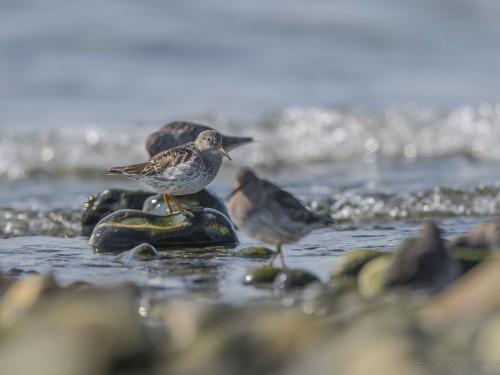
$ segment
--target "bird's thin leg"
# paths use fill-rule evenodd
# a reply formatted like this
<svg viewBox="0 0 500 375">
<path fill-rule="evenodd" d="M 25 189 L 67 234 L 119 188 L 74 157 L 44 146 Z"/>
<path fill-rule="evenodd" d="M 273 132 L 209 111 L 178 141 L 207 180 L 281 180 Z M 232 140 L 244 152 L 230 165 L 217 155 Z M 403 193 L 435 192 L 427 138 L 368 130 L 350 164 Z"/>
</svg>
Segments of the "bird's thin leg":
<svg viewBox="0 0 500 375">
<path fill-rule="evenodd" d="M 281 250 L 281 244 L 279 244 L 276 246 L 276 250 L 275 252 L 271 257 L 268 262 L 268 266 L 271 267 L 272 267 L 274 261 L 278 255 L 280 256 L 283 267 L 284 268 L 285 268 L 284 257 Z"/>
<path fill-rule="evenodd" d="M 283 269 L 285 269 L 286 268 L 284 256 L 282 250 L 282 246 L 283 245 L 279 244 L 277 246 L 277 252 L 280 256 L 281 261 Z"/>
<path fill-rule="evenodd" d="M 169 215 L 171 215 L 173 211 L 172 210 L 171 206 L 169 202 L 168 194 L 166 193 L 164 193 L 163 196 L 165 202 L 167 206 L 168 214 Z"/>
<path fill-rule="evenodd" d="M 173 194 L 170 194 L 170 199 L 174 200 L 172 201 L 177 205 L 179 213 L 183 213 L 189 216 L 194 217 L 194 214 L 189 211 L 182 206 L 177 200 Z"/>
</svg>

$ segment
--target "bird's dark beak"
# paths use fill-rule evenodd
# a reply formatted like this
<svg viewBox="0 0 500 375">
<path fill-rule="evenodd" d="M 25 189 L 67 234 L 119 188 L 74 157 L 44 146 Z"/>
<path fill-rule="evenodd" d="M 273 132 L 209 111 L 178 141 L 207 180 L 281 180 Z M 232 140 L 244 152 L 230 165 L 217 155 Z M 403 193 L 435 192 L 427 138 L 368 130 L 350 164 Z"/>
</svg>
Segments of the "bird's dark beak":
<svg viewBox="0 0 500 375">
<path fill-rule="evenodd" d="M 216 147 L 217 151 L 218 151 L 228 158 L 228 160 L 232 160 L 230 156 L 228 154 L 223 148 L 222 145 L 219 145 Z"/>
<path fill-rule="evenodd" d="M 241 190 L 242 186 L 238 183 L 236 183 L 234 187 L 234 189 L 227 198 L 226 201 L 228 200 L 235 194 L 240 190 Z"/>
</svg>

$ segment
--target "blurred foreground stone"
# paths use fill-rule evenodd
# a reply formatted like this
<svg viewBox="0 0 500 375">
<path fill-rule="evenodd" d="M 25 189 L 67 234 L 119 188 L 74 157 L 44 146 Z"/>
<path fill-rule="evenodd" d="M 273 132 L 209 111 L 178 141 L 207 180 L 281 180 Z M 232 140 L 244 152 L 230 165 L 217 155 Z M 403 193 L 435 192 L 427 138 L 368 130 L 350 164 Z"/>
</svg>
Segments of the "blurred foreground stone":
<svg viewBox="0 0 500 375">
<path fill-rule="evenodd" d="M 500 362 L 492 363 L 500 354 L 500 300 L 494 291 L 500 270 L 500 259 L 492 259 L 476 268 L 441 294 L 431 298 L 412 293 L 388 291 L 375 298 L 364 298 L 353 292 L 332 297 L 327 288 L 312 283 L 308 289 L 320 303 L 312 304 L 311 297 L 304 298 L 296 297 L 294 305 L 256 301 L 242 306 L 175 300 L 140 304 L 144 299 L 133 285 L 117 285 L 113 287 L 96 287 L 83 284 L 79 287 L 61 287 L 48 275 L 31 276 L 9 285 L 0 297 L 0 374 L 5 375 L 53 375 L 172 374 L 195 375 L 272 374 L 279 375 L 326 374 L 330 373 L 352 375 L 377 373 L 390 374 L 479 374 L 498 373 Z"/>
</svg>

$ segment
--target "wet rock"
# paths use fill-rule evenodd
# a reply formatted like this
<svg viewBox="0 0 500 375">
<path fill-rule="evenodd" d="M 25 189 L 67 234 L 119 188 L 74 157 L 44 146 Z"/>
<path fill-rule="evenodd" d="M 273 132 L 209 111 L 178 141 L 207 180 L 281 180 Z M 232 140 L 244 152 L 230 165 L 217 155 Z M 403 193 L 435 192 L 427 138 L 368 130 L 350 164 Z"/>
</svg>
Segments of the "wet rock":
<svg viewBox="0 0 500 375">
<path fill-rule="evenodd" d="M 344 293 L 354 291 L 356 291 L 358 287 L 357 276 L 342 276 L 340 277 L 332 278 L 328 281 L 327 285 L 329 290 L 334 291 L 338 293 Z"/>
<path fill-rule="evenodd" d="M 362 267 L 369 261 L 387 253 L 371 249 L 357 249 L 345 253 L 334 265 L 330 274 L 329 287 L 333 289 L 346 291 L 356 289 L 357 287 L 357 276 Z"/>
<path fill-rule="evenodd" d="M 309 284 L 313 282 L 319 282 L 320 280 L 317 276 L 305 270 L 297 269 L 285 269 L 276 275 L 273 284 L 273 289 L 286 290 L 291 289 L 302 288 Z"/>
<path fill-rule="evenodd" d="M 100 221 L 96 226 L 89 241 L 96 252 L 122 252 L 143 243 L 148 243 L 160 250 L 175 248 L 184 248 L 218 246 L 235 246 L 239 241 L 232 224 L 227 217 L 215 210 L 209 209 L 192 209 L 193 217 L 180 213 L 167 216 L 161 216 L 136 210 L 121 210 L 111 214 Z"/>
<path fill-rule="evenodd" d="M 245 258 L 258 258 L 269 259 L 274 253 L 272 250 L 266 247 L 260 246 L 249 246 L 251 247 L 246 247 L 242 249 L 241 249 L 235 253 L 235 256 Z"/>
<path fill-rule="evenodd" d="M 392 255 L 387 254 L 371 260 L 363 266 L 359 272 L 357 285 L 360 294 L 365 297 L 372 297 L 381 293 L 385 287 L 386 274 L 392 262 Z"/>
<path fill-rule="evenodd" d="M 405 241 L 396 251 L 391 264 L 386 274 L 386 279 L 385 283 L 386 287 L 407 287 L 411 289 L 421 289 L 432 293 L 439 291 L 449 284 L 459 275 L 460 271 L 458 262 L 450 257 L 442 239 L 440 234 L 440 230 L 434 222 L 430 220 L 425 220 L 422 231 L 419 237 Z"/>
<path fill-rule="evenodd" d="M 273 283 L 276 277 L 283 269 L 273 267 L 265 266 L 267 267 L 262 267 L 254 269 L 248 272 L 244 277 L 244 284 L 251 285 L 258 285 L 260 286 L 267 285 L 271 286 Z"/>
<path fill-rule="evenodd" d="M 453 239 L 449 242 L 449 246 L 452 247 L 478 248 L 487 249 L 500 249 L 500 220 L 493 220 L 481 223 L 472 228 L 470 232 L 466 235 Z"/>
<path fill-rule="evenodd" d="M 215 192 L 205 188 L 197 193 L 183 196 L 176 196 L 176 198 L 182 206 L 188 209 L 197 207 L 212 208 L 222 213 L 226 216 L 229 217 L 226 206 L 222 198 L 218 196 Z M 143 207 L 143 211 L 159 215 L 165 215 L 167 212 L 167 208 L 163 198 L 163 194 L 158 194 L 147 198 L 144 203 Z M 174 204 L 171 208 L 175 211 L 177 208 Z"/>
<path fill-rule="evenodd" d="M 147 198 L 155 193 L 139 190 L 113 189 L 108 189 L 100 193 L 90 196 L 85 203 L 81 219 L 82 228 L 81 231 L 81 235 L 88 237 L 91 235 L 96 224 L 102 219 L 113 212 L 123 209 L 142 209 L 144 203 Z"/>
<path fill-rule="evenodd" d="M 132 249 L 125 252 L 121 254 L 120 258 L 126 262 L 130 262 L 135 260 L 148 261 L 154 259 L 159 259 L 160 255 L 154 246 L 147 243 L 143 243 L 138 245 Z"/>
<path fill-rule="evenodd" d="M 357 249 L 348 252 L 343 255 L 334 265 L 331 274 L 331 278 L 334 278 L 342 276 L 357 276 L 361 268 L 369 261 L 373 259 L 388 253 L 371 249 Z"/>
</svg>

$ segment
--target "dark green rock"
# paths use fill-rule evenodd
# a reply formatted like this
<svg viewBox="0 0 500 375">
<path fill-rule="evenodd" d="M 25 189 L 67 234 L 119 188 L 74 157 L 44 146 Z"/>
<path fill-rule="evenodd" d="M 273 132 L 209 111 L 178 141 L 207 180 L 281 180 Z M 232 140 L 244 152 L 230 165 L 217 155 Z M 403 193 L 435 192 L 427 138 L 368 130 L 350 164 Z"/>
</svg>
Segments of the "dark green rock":
<svg viewBox="0 0 500 375">
<path fill-rule="evenodd" d="M 289 289 L 302 288 L 307 285 L 311 283 L 320 281 L 317 276 L 307 271 L 299 269 L 286 269 L 277 274 L 272 286 L 276 289 L 285 290 Z"/>
<path fill-rule="evenodd" d="M 176 196 L 176 198 L 182 206 L 188 209 L 198 207 L 212 208 L 220 212 L 229 217 L 226 206 L 222 198 L 212 191 L 208 189 L 203 189 L 197 193 L 183 196 Z M 159 215 L 165 215 L 167 212 L 167 208 L 163 198 L 163 194 L 158 194 L 152 196 L 145 200 L 144 204 L 142 207 L 143 211 Z M 175 212 L 177 208 L 173 202 L 171 207 Z"/>
<path fill-rule="evenodd" d="M 356 276 L 343 276 L 339 277 L 333 278 L 328 281 L 327 286 L 330 291 L 334 291 L 340 293 L 344 293 L 352 291 L 356 291 L 358 287 L 358 282 Z"/>
<path fill-rule="evenodd" d="M 272 250 L 266 247 L 260 246 L 249 246 L 251 247 L 246 247 L 242 249 L 235 253 L 235 256 L 239 257 L 248 258 L 260 258 L 267 259 L 271 257 L 274 253 Z"/>
<path fill-rule="evenodd" d="M 141 260 L 146 261 L 154 259 L 159 259 L 160 255 L 156 249 L 151 245 L 147 243 L 143 243 L 138 245 L 131 249 L 121 254 L 121 259 L 126 262 L 137 260 Z"/>
<path fill-rule="evenodd" d="M 92 233 L 96 224 L 102 219 L 113 212 L 123 209 L 142 209 L 145 200 L 155 193 L 139 190 L 113 189 L 109 189 L 99 193 L 88 197 L 84 205 L 81 221 L 82 226 L 80 235 L 89 237 Z"/>
<path fill-rule="evenodd" d="M 276 277 L 283 269 L 272 267 L 266 266 L 260 268 L 254 269 L 250 271 L 245 275 L 244 280 L 244 284 L 251 285 L 267 285 L 271 286 L 273 283 Z"/>
<path fill-rule="evenodd" d="M 213 209 L 206 209 L 195 209 L 191 211 L 194 217 L 179 213 L 167 216 L 161 216 L 137 210 L 121 210 L 111 214 L 100 221 L 96 226 L 89 241 L 95 251 L 121 252 L 143 243 L 148 243 L 160 250 L 176 248 L 204 247 L 213 246 L 233 246 L 240 243 L 231 222 L 226 216 Z"/>
</svg>

